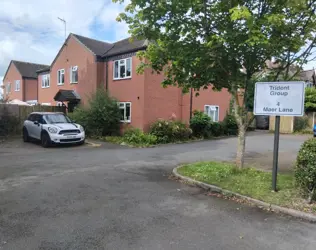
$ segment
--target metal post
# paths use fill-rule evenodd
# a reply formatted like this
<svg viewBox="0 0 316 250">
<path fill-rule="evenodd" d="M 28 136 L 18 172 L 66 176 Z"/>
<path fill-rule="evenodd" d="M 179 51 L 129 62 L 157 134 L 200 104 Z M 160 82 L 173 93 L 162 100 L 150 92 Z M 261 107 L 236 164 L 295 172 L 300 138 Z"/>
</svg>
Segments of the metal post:
<svg viewBox="0 0 316 250">
<path fill-rule="evenodd" d="M 276 192 L 277 190 L 277 179 L 278 165 L 278 161 L 279 143 L 280 125 L 280 116 L 276 116 L 275 119 L 275 124 L 274 139 L 274 143 L 273 160 L 273 164 L 272 183 L 272 190 Z"/>
</svg>

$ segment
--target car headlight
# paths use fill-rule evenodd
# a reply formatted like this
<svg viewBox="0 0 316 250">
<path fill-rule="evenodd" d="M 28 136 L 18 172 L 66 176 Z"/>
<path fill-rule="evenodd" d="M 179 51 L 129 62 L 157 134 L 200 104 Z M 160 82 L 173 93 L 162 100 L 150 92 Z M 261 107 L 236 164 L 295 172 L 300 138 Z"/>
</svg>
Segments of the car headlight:
<svg viewBox="0 0 316 250">
<path fill-rule="evenodd" d="M 55 134 L 53 133 L 57 133 L 58 130 L 56 129 L 58 128 L 50 127 L 48 129 L 49 132 Z"/>
<path fill-rule="evenodd" d="M 80 125 L 79 124 L 80 131 L 83 132 L 84 132 L 84 128 Z"/>
</svg>

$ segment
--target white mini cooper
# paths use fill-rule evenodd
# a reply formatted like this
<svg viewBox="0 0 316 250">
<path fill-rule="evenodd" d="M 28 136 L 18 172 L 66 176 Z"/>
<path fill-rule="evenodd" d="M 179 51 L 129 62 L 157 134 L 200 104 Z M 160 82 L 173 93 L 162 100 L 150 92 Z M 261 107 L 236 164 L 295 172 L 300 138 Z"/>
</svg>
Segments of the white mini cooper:
<svg viewBox="0 0 316 250">
<path fill-rule="evenodd" d="M 23 138 L 24 142 L 27 142 L 31 139 L 35 139 L 40 140 L 43 147 L 48 147 L 52 144 L 63 144 L 70 143 L 83 144 L 85 140 L 85 133 L 84 128 L 80 125 L 72 122 L 66 115 L 62 113 L 48 112 L 32 112 L 29 116 L 25 122 L 24 120 L 23 133 Z"/>
</svg>

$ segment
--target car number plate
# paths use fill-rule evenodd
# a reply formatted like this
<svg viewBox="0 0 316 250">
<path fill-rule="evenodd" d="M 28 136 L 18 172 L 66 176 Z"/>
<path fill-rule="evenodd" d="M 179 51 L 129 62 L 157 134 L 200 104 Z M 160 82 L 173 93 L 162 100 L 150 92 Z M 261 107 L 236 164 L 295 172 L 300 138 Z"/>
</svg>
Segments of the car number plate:
<svg viewBox="0 0 316 250">
<path fill-rule="evenodd" d="M 76 138 L 76 136 L 66 136 L 67 139 L 71 139 Z"/>
</svg>

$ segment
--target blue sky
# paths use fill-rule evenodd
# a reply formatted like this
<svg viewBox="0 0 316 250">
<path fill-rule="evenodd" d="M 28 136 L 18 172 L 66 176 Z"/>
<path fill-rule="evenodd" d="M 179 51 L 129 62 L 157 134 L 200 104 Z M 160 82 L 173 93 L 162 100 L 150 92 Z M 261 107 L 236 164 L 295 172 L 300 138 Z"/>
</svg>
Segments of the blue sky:
<svg viewBox="0 0 316 250">
<path fill-rule="evenodd" d="M 64 40 L 64 28 L 63 24 L 57 17 L 64 18 L 67 22 L 67 34 L 70 32 L 96 39 L 113 42 L 128 37 L 128 26 L 124 23 L 119 23 L 115 20 L 118 14 L 123 11 L 129 0 L 122 4 L 115 4 L 110 0 L 48 0 L 1 0 L 0 17 L 0 83 L 11 59 L 44 64 L 50 64 L 60 48 Z"/>
</svg>

